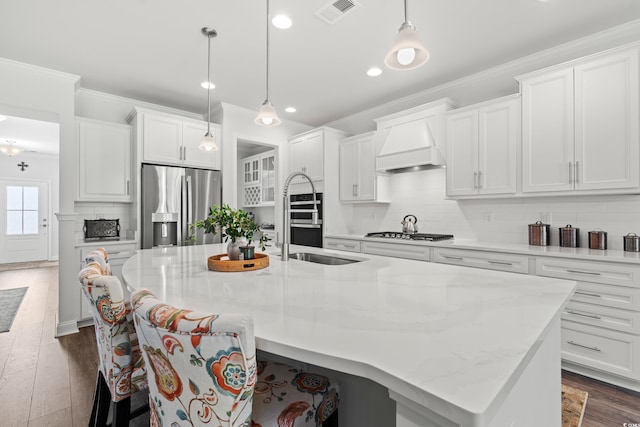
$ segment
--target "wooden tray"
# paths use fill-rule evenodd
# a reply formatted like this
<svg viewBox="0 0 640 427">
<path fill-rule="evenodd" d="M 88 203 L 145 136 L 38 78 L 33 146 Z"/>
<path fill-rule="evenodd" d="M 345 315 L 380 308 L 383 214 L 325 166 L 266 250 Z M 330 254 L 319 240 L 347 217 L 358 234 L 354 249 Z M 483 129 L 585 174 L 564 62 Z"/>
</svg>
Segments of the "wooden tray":
<svg viewBox="0 0 640 427">
<path fill-rule="evenodd" d="M 228 272 L 248 271 L 266 268 L 269 264 L 269 258 L 267 254 L 261 253 L 254 253 L 255 258 L 248 260 L 227 260 L 229 259 L 222 260 L 223 257 L 228 257 L 227 253 L 211 256 L 208 259 L 208 269 L 213 271 Z"/>
</svg>

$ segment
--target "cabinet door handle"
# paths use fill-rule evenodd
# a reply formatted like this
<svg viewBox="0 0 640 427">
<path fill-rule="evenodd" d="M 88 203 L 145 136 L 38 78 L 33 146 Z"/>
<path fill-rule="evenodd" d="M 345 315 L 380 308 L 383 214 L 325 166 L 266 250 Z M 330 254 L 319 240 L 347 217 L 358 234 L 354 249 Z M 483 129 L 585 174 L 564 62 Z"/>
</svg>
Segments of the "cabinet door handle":
<svg viewBox="0 0 640 427">
<path fill-rule="evenodd" d="M 575 291 L 575 294 L 592 297 L 598 298 L 602 298 L 603 297 L 599 294 L 585 292 L 579 291 Z"/>
<path fill-rule="evenodd" d="M 477 189 L 478 188 L 477 183 L 477 176 L 478 172 L 476 171 L 474 171 L 473 174 L 473 189 Z"/>
<path fill-rule="evenodd" d="M 579 161 L 576 160 L 575 164 L 574 173 L 574 181 L 577 185 L 579 182 Z"/>
<path fill-rule="evenodd" d="M 588 275 L 600 276 L 602 274 L 599 272 L 592 272 L 576 270 L 567 269 L 566 271 L 569 273 L 583 274 Z"/>
<path fill-rule="evenodd" d="M 481 175 L 482 177 L 482 172 L 480 171 L 477 172 L 478 182 L 477 187 L 478 189 L 482 188 L 482 180 Z"/>
<path fill-rule="evenodd" d="M 510 262 L 496 261 L 488 260 L 489 265 L 490 264 L 503 265 L 507 266 L 511 266 L 514 264 Z"/>
<path fill-rule="evenodd" d="M 573 342 L 574 341 L 567 341 L 568 344 L 579 347 L 595 351 L 599 352 L 603 351 L 597 347 L 594 347 L 588 346 Z"/>
<path fill-rule="evenodd" d="M 359 185 L 357 184 L 355 184 L 355 188 L 356 194 L 354 195 L 358 196 L 359 194 Z"/>
<path fill-rule="evenodd" d="M 130 182 L 131 181 L 127 180 L 126 185 L 126 194 L 129 195 L 130 193 Z"/>
<path fill-rule="evenodd" d="M 443 258 L 452 260 L 463 261 L 464 259 L 465 258 L 459 257 L 446 255 L 442 255 Z"/>
<path fill-rule="evenodd" d="M 567 313 L 574 315 L 590 318 L 597 320 L 601 320 L 601 316 L 583 313 L 578 312 L 571 310 L 566 310 Z"/>
</svg>

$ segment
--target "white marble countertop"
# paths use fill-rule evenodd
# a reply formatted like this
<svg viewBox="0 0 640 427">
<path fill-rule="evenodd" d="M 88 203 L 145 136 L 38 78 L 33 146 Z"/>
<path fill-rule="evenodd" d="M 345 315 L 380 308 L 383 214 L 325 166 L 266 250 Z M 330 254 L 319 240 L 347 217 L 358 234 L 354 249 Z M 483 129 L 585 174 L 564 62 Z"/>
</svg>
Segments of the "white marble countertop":
<svg viewBox="0 0 640 427">
<path fill-rule="evenodd" d="M 499 243 L 460 239 L 453 239 L 433 242 L 427 241 L 364 237 L 363 235 L 341 234 L 327 234 L 325 238 L 334 238 L 365 241 L 372 241 L 386 243 L 396 243 L 457 249 L 481 250 L 531 256 L 544 256 L 597 261 L 619 262 L 633 264 L 640 264 L 640 252 L 629 252 L 621 250 L 601 250 L 585 248 L 571 248 L 556 246 L 536 246 L 525 244 L 519 244 Z"/>
<path fill-rule="evenodd" d="M 257 348 L 268 352 L 370 379 L 419 404 L 463 425 L 481 425 L 493 416 L 544 338 L 552 321 L 556 320 L 573 292 L 576 283 L 569 281 L 370 255 L 292 246 L 291 251 L 334 253 L 342 257 L 362 259 L 362 262 L 339 266 L 323 265 L 295 260 L 281 262 L 275 248 L 267 248 L 271 266 L 261 270 L 233 273 L 214 272 L 207 269 L 207 257 L 225 252 L 225 245 L 197 246 L 140 250 L 123 265 L 123 277 L 130 290 L 148 288 L 168 304 L 211 312 L 248 312 L 254 316 Z"/>
</svg>

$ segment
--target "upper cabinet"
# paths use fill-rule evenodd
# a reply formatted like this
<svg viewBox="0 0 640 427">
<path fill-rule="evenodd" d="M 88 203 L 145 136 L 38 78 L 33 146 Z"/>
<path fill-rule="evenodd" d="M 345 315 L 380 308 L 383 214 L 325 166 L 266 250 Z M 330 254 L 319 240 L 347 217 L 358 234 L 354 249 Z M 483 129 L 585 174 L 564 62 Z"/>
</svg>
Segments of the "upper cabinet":
<svg viewBox="0 0 640 427">
<path fill-rule="evenodd" d="M 135 118 L 138 129 L 137 134 L 141 141 L 137 142 L 142 144 L 142 162 L 221 170 L 220 151 L 205 151 L 198 148 L 207 130 L 206 122 L 151 110 L 136 108 L 132 114 L 131 118 Z M 221 147 L 221 129 L 219 125 L 211 123 L 211 131 L 217 144 Z"/>
<path fill-rule="evenodd" d="M 376 156 L 376 131 L 342 139 L 339 144 L 339 160 L 340 164 L 339 177 L 340 202 L 389 202 L 388 174 L 377 173 L 375 168 Z"/>
<path fill-rule="evenodd" d="M 302 172 L 309 176 L 312 181 L 320 181 L 324 180 L 324 144 L 330 138 L 337 140 L 345 136 L 342 132 L 326 127 L 321 127 L 289 138 L 290 156 L 290 173 L 298 172 Z M 292 183 L 302 183 L 307 182 L 303 177 L 297 177 L 292 180 Z"/>
<path fill-rule="evenodd" d="M 448 112 L 446 116 L 447 154 L 446 184 L 447 196 L 452 198 L 474 196 L 486 196 L 515 194 L 517 190 L 517 158 L 520 139 L 520 97 L 510 96 L 485 103 Z"/>
<path fill-rule="evenodd" d="M 76 132 L 79 156 L 78 179 L 79 184 L 77 201 L 85 201 L 131 202 L 131 126 L 105 122 L 83 118 L 76 118 Z"/>
<path fill-rule="evenodd" d="M 252 206 L 273 206 L 275 202 L 276 157 L 274 149 L 266 152 L 248 157 L 242 159 L 243 175 L 243 206 L 247 207 Z"/>
<path fill-rule="evenodd" d="M 595 56 L 571 64 L 533 73 L 519 77 L 522 95 L 522 116 L 523 160 L 522 191 L 526 193 L 555 192 L 566 192 L 597 193 L 601 190 L 613 190 L 617 192 L 637 190 L 640 185 L 640 164 L 638 62 L 638 49 L 622 51 Z"/>
</svg>

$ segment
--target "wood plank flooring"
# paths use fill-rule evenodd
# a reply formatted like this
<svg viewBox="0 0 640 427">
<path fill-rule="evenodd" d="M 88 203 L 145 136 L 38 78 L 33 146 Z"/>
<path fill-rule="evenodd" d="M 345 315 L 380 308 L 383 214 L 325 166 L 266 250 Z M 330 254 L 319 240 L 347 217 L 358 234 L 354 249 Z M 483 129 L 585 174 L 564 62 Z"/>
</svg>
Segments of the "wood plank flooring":
<svg viewBox="0 0 640 427">
<path fill-rule="evenodd" d="M 10 331 L 0 334 L 0 427 L 52 427 L 87 426 L 90 413 L 98 361 L 94 332 L 92 327 L 81 328 L 80 333 L 56 339 L 54 335 L 58 302 L 58 268 L 54 267 L 0 271 L 0 289 L 28 286 L 29 288 Z M 569 372 L 563 372 L 563 383 L 586 390 L 589 396 L 582 427 L 624 427 L 625 423 L 640 423 L 640 394 L 616 387 Z"/>
</svg>

